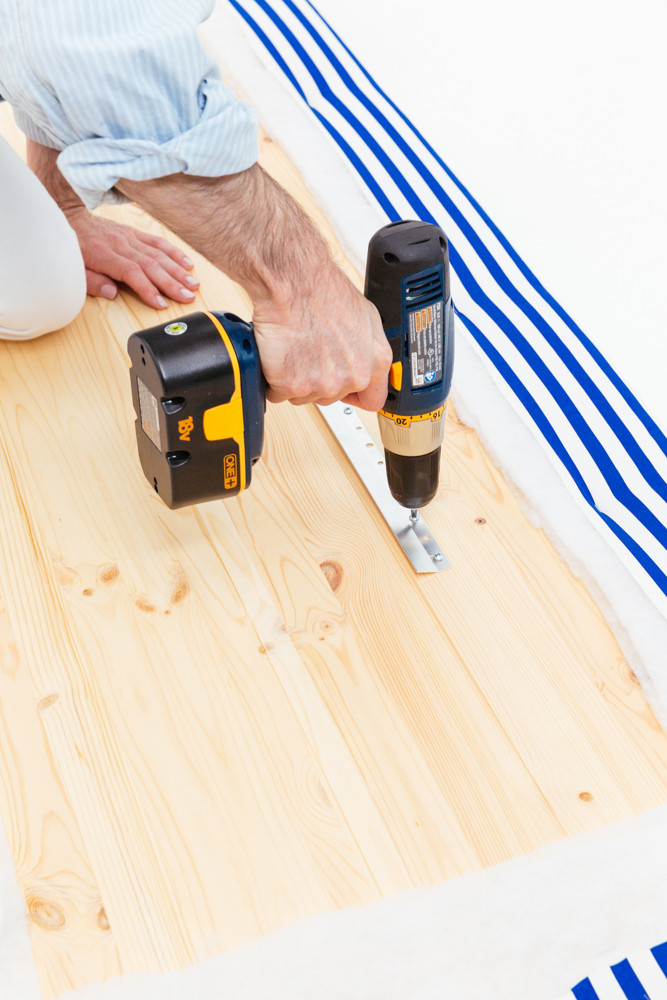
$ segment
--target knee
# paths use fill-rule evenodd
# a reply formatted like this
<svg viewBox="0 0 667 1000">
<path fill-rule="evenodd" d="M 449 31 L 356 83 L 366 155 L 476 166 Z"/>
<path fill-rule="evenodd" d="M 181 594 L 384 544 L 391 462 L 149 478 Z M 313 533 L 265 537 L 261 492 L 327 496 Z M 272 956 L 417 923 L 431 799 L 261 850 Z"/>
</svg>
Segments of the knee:
<svg viewBox="0 0 667 1000">
<path fill-rule="evenodd" d="M 59 329 L 73 321 L 82 309 L 86 294 L 85 271 L 75 234 L 69 229 L 53 252 L 47 253 L 38 251 L 32 254 L 27 267 L 24 261 L 18 274 L 16 267 L 8 292 L 0 291 L 0 339 L 28 340 Z"/>
<path fill-rule="evenodd" d="M 4 317 L 0 326 L 0 339 L 26 340 L 33 339 L 65 327 L 74 320 L 81 310 L 85 299 L 85 284 L 82 295 L 79 286 L 60 287 L 50 290 L 46 285 L 27 302 L 17 305 L 10 317 Z"/>
</svg>

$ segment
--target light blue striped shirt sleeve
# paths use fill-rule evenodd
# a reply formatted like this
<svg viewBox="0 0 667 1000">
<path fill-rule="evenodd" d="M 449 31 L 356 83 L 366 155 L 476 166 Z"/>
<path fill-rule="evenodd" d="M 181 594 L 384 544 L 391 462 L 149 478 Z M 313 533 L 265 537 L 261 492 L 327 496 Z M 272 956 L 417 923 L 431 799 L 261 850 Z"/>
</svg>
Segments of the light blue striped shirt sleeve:
<svg viewBox="0 0 667 1000">
<path fill-rule="evenodd" d="M 239 172 L 255 163 L 259 151 L 255 110 L 237 100 L 233 92 L 223 84 L 217 66 L 198 40 L 197 27 L 212 11 L 214 0 L 58 0 L 0 0 L 0 92 L 13 107 L 17 123 L 30 139 L 62 151 L 57 161 L 62 173 L 90 209 L 105 201 L 124 200 L 113 188 L 119 177 L 142 181 L 178 172 L 210 177 Z"/>
</svg>

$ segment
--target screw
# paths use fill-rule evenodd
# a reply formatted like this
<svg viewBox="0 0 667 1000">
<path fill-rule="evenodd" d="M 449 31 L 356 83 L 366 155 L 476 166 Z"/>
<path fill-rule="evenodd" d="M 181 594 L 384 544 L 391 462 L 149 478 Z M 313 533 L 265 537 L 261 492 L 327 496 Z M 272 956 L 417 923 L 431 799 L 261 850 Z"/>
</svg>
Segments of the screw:
<svg viewBox="0 0 667 1000">
<path fill-rule="evenodd" d="M 432 558 L 434 562 L 439 562 L 443 560 L 443 555 L 439 552 L 434 554 Z"/>
<path fill-rule="evenodd" d="M 346 406 L 343 410 L 344 415 L 349 415 L 353 413 L 352 407 L 348 406 Z"/>
</svg>

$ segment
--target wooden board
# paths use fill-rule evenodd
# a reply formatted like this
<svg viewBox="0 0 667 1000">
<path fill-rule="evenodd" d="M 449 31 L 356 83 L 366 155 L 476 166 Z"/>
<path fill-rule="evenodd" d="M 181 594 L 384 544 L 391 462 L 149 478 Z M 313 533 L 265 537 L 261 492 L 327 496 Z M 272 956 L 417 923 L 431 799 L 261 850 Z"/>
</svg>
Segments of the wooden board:
<svg viewBox="0 0 667 1000">
<path fill-rule="evenodd" d="M 530 527 L 503 478 L 453 411 L 448 416 L 441 489 L 427 516 L 454 569 L 422 578 L 414 574 L 315 408 L 268 407 L 266 450 L 249 490 L 238 499 L 171 512 L 143 479 L 136 454 L 125 342 L 132 331 L 155 323 L 154 312 L 126 293 L 113 303 L 92 299 L 72 326 L 34 342 L 0 344 L 0 812 L 23 890 L 44 997 L 123 971 L 174 968 L 261 936 L 299 917 L 438 882 L 652 807 L 667 797 L 667 743 L 598 608 L 540 532 Z M 203 289 L 196 306 L 250 314 L 246 297 L 211 266 L 197 259 Z M 262 161 L 325 224 L 293 170 L 273 143 L 263 139 Z M 114 216 L 157 231 L 159 226 L 131 206 Z M 5 108 L 0 117 L 2 133 L 19 142 Z"/>
</svg>

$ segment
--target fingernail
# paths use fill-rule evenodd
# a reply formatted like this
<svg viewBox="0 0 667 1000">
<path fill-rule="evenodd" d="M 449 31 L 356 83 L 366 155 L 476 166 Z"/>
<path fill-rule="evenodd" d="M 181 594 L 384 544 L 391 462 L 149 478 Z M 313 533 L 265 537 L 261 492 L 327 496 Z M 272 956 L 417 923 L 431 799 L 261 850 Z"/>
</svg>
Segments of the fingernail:
<svg viewBox="0 0 667 1000">
<path fill-rule="evenodd" d="M 195 297 L 195 293 L 188 289 L 182 288 L 181 287 L 180 291 L 183 296 L 189 298 L 193 298 Z"/>
<path fill-rule="evenodd" d="M 158 295 L 155 300 L 158 307 L 162 308 L 166 308 L 168 305 L 167 301 L 162 297 L 163 296 Z"/>
<path fill-rule="evenodd" d="M 184 280 L 188 285 L 192 287 L 199 286 L 200 282 L 196 277 L 192 276 L 186 276 Z"/>
<path fill-rule="evenodd" d="M 111 284 L 104 284 L 100 289 L 100 295 L 108 299 L 113 300 L 116 296 L 118 291 L 117 287 Z"/>
<path fill-rule="evenodd" d="M 185 255 L 182 259 L 182 262 L 185 267 L 188 268 L 194 267 L 194 262 L 189 258 Z"/>
</svg>

